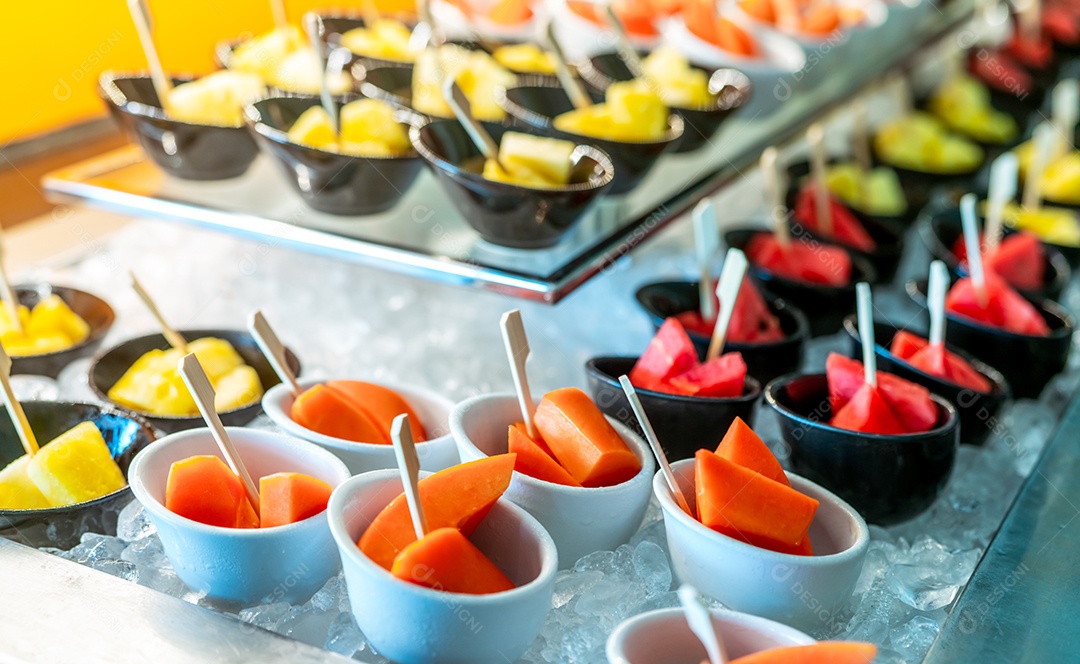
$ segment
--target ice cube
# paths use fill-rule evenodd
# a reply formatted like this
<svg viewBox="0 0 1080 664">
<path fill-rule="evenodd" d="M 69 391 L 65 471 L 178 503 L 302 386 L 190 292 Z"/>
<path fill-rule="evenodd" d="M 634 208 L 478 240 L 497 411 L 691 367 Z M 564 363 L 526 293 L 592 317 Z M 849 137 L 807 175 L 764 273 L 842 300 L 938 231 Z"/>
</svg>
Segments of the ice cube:
<svg viewBox="0 0 1080 664">
<path fill-rule="evenodd" d="M 241 621 L 249 623 L 265 629 L 273 631 L 278 624 L 287 616 L 292 608 L 288 602 L 277 602 L 271 604 L 259 605 L 243 609 L 239 612 L 238 617 Z"/>
<path fill-rule="evenodd" d="M 940 631 L 940 624 L 928 616 L 917 615 L 891 631 L 889 645 L 907 662 L 921 662 Z"/>
<path fill-rule="evenodd" d="M 646 594 L 650 596 L 670 590 L 672 582 L 672 574 L 667 555 L 661 547 L 652 541 L 643 541 L 634 548 L 633 562 L 635 571 L 644 586 Z"/>
<path fill-rule="evenodd" d="M 894 566 L 887 575 L 889 586 L 905 604 L 921 611 L 928 611 L 949 605 L 958 594 L 960 584 L 950 583 L 936 578 L 936 569 L 904 564 Z"/>
<path fill-rule="evenodd" d="M 117 537 L 128 542 L 134 542 L 156 533 L 156 528 L 150 520 L 148 515 L 141 504 L 137 500 L 133 500 L 121 510 L 117 523 Z"/>
<path fill-rule="evenodd" d="M 328 628 L 327 637 L 324 647 L 330 651 L 351 657 L 365 646 L 366 640 L 356 623 L 351 613 L 345 612 L 337 615 Z"/>
</svg>

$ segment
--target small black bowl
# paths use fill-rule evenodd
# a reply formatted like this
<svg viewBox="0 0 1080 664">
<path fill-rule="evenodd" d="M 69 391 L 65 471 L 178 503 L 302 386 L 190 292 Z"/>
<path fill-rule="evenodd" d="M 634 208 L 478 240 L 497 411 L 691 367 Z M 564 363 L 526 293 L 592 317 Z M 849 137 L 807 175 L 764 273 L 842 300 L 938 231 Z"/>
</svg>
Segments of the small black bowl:
<svg viewBox="0 0 1080 664">
<path fill-rule="evenodd" d="M 115 312 L 104 300 L 87 292 L 68 287 L 42 284 L 37 287 L 24 286 L 15 288 L 16 296 L 21 304 L 31 309 L 39 302 L 52 294 L 58 295 L 74 313 L 78 315 L 88 324 L 90 331 L 86 339 L 64 350 L 34 355 L 12 356 L 11 374 L 31 374 L 45 376 L 56 379 L 63 369 L 76 360 L 93 354 L 100 346 L 115 320 Z"/>
<path fill-rule="evenodd" d="M 98 86 L 99 95 L 106 104 L 111 114 L 126 131 L 135 138 L 149 157 L 166 172 L 178 178 L 193 180 L 218 180 L 238 177 L 246 172 L 258 154 L 258 147 L 245 126 L 229 127 L 186 123 L 169 118 L 162 109 L 150 78 L 146 75 L 125 75 L 106 72 L 101 75 Z M 173 83 L 177 85 L 194 80 L 190 78 L 174 78 Z"/>
<path fill-rule="evenodd" d="M 79 543 L 81 535 L 88 532 L 115 535 L 118 512 L 134 498 L 127 486 L 97 499 L 69 506 L 32 510 L 0 509 L 0 536 L 34 547 L 53 547 L 68 549 Z M 106 405 L 81 403 L 41 401 L 27 401 L 22 404 L 28 421 L 41 446 L 80 423 L 90 421 L 100 430 L 115 460 L 126 478 L 129 464 L 136 454 L 156 439 L 155 431 L 143 420 Z M 20 440 L 9 418 L 0 418 L 0 465 L 5 466 L 24 454 Z"/>
<path fill-rule="evenodd" d="M 97 356 L 89 369 L 88 384 L 98 398 L 124 413 L 133 413 L 153 425 L 156 429 L 165 433 L 171 433 L 204 426 L 202 416 L 168 416 L 133 410 L 110 400 L 108 392 L 130 367 L 143 355 L 152 350 L 166 350 L 171 346 L 159 332 L 127 340 Z M 264 391 L 279 383 L 279 379 L 252 336 L 246 331 L 211 329 L 179 330 L 183 337 L 189 341 L 205 337 L 214 337 L 228 341 L 247 364 L 256 370 Z M 246 406 L 220 413 L 221 420 L 227 426 L 244 426 L 262 412 L 261 399 Z M 290 350 L 286 349 L 287 362 L 296 376 L 300 375 L 300 361 Z"/>
<path fill-rule="evenodd" d="M 1073 317 L 1060 305 L 1050 300 L 1034 300 L 1034 304 L 1050 328 L 1050 336 L 1044 337 L 1019 334 L 979 324 L 967 318 L 947 313 L 946 338 L 948 343 L 995 367 L 1005 377 L 1016 398 L 1037 398 L 1051 378 L 1065 370 L 1076 325 Z M 907 281 L 905 289 L 911 299 L 924 307 L 922 314 L 924 325 L 928 325 L 928 313 L 926 307 L 927 280 Z"/>
<path fill-rule="evenodd" d="M 920 385 L 950 401 L 957 410 L 960 420 L 960 444 L 982 445 L 995 427 L 997 413 L 1010 396 L 1010 389 L 1005 379 L 999 371 L 959 349 L 946 345 L 947 350 L 961 357 L 990 382 L 992 387 L 988 394 L 961 387 L 914 367 L 910 363 L 895 356 L 889 351 L 893 338 L 902 330 L 888 323 L 875 322 L 875 352 L 878 368 Z M 861 361 L 862 347 L 857 325 L 856 315 L 845 318 L 844 327 L 849 337 L 848 356 Z"/>
<path fill-rule="evenodd" d="M 290 142 L 287 137 L 287 131 L 304 111 L 321 103 L 317 97 L 277 97 L 257 101 L 247 108 L 247 120 L 252 131 L 281 167 L 282 171 L 306 203 L 316 210 L 337 215 L 367 215 L 384 211 L 396 205 L 412 185 L 424 164 L 416 151 L 411 149 L 404 154 L 387 157 L 359 157 L 326 151 Z M 409 112 L 397 110 L 394 118 L 408 129 Z"/>
<path fill-rule="evenodd" d="M 917 191 L 909 192 L 905 190 L 904 193 L 907 204 L 906 211 L 899 215 L 872 215 L 856 211 L 852 208 L 853 212 L 861 219 L 871 220 L 879 224 L 899 231 L 909 227 L 916 219 L 920 210 L 927 204 L 928 200 L 926 193 Z M 796 190 L 810 174 L 811 167 L 808 161 L 800 161 L 789 164 L 787 170 L 788 180 Z"/>
<path fill-rule="evenodd" d="M 773 299 L 766 302 L 770 310 L 779 320 L 785 338 L 774 342 L 756 343 L 728 341 L 725 345 L 725 351 L 741 353 L 751 376 L 764 384 L 776 377 L 798 370 L 802 359 L 804 345 L 809 336 L 809 324 L 803 312 L 781 299 Z M 698 311 L 700 304 L 698 282 L 678 281 L 648 283 L 638 289 L 635 296 L 657 330 L 667 318 L 689 311 Z M 701 360 L 705 358 L 711 339 L 692 330 L 686 330 Z"/>
<path fill-rule="evenodd" d="M 367 67 L 358 62 L 352 69 L 354 78 L 359 81 L 359 91 L 366 97 L 383 101 L 400 108 L 412 110 L 412 66 L 377 66 Z"/>
<path fill-rule="evenodd" d="M 919 234 L 933 258 L 941 260 L 948 266 L 954 278 L 967 276 L 967 270 L 962 268 L 952 248 L 963 235 L 962 224 L 958 208 L 947 208 L 927 212 L 918 224 Z M 1030 299 L 1046 298 L 1054 300 L 1058 298 L 1071 277 L 1071 269 L 1068 262 L 1062 253 L 1053 246 L 1044 243 L 1045 255 L 1045 280 L 1042 288 L 1032 291 L 1025 290 L 1020 292 Z M 1006 235 L 1014 232 L 1007 230 Z"/>
<path fill-rule="evenodd" d="M 486 241 L 503 246 L 525 249 L 543 248 L 556 244 L 576 223 L 599 196 L 609 189 L 614 176 L 611 160 L 604 152 L 590 145 L 578 145 L 571 157 L 574 162 L 570 184 L 560 188 L 539 189 L 488 180 L 480 174 L 484 159 L 457 120 L 437 120 L 410 129 L 410 137 L 414 147 L 431 169 L 453 203 L 465 219 Z M 507 129 L 503 126 L 485 122 L 486 129 L 498 143 Z"/>
<path fill-rule="evenodd" d="M 814 337 L 834 334 L 840 329 L 844 317 L 853 312 L 856 305 L 855 287 L 859 281 L 876 282 L 876 273 L 872 265 L 865 259 L 848 252 L 852 263 L 851 280 L 844 286 L 836 287 L 794 280 L 776 275 L 751 263 L 749 267 L 749 273 L 765 292 L 782 299 L 800 310 L 814 312 L 809 318 L 810 335 Z M 769 232 L 765 229 L 741 227 L 725 232 L 723 241 L 727 247 L 744 250 L 754 233 Z"/>
<path fill-rule="evenodd" d="M 697 450 L 702 448 L 715 449 L 736 417 L 752 424 L 753 414 L 762 394 L 761 383 L 748 375 L 742 396 L 731 398 L 696 397 L 670 394 L 650 390 L 636 389 L 641 403 L 670 461 L 692 458 Z M 618 379 L 623 375 L 628 375 L 639 358 L 633 357 L 594 357 L 585 364 L 587 382 L 594 401 L 604 413 L 618 420 L 643 435 L 639 424 L 631 409 Z"/>
<path fill-rule="evenodd" d="M 553 119 L 557 116 L 573 110 L 574 106 L 564 90 L 557 83 L 550 81 L 534 81 L 534 85 L 516 87 L 506 90 L 500 103 L 509 115 L 525 125 L 548 135 L 576 142 L 585 141 L 598 147 L 610 156 L 615 169 L 615 178 L 610 193 L 623 194 L 633 189 L 649 172 L 663 153 L 674 149 L 682 138 L 684 131 L 683 119 L 676 114 L 669 115 L 669 130 L 661 140 L 652 142 L 631 142 L 607 140 L 566 133 L 554 128 Z"/>
<path fill-rule="evenodd" d="M 765 389 L 765 402 L 777 413 L 782 439 L 790 450 L 789 462 L 792 471 L 824 486 L 849 503 L 869 522 L 885 526 L 909 520 L 929 508 L 945 486 L 953 468 L 958 447 L 958 414 L 950 403 L 937 395 L 931 395 L 940 412 L 935 428 L 923 433 L 896 435 L 865 434 L 837 428 L 826 423 L 832 417 L 825 374 L 787 376 L 773 381 Z"/>
<path fill-rule="evenodd" d="M 693 67 L 708 74 L 710 91 L 718 96 L 712 108 L 691 108 L 673 107 L 672 110 L 683 118 L 685 125 L 685 132 L 682 140 L 673 152 L 679 153 L 691 152 L 704 146 L 727 118 L 750 101 L 753 88 L 750 79 L 743 73 L 735 69 L 725 68 L 711 71 L 702 67 Z M 633 76 L 623 59 L 616 53 L 604 53 L 579 63 L 579 72 L 584 81 L 594 89 L 602 93 L 613 83 L 632 80 Z"/>
<path fill-rule="evenodd" d="M 892 164 L 878 157 L 875 149 L 874 165 L 892 168 L 896 173 L 909 200 L 930 200 L 935 189 L 944 189 L 951 197 L 958 198 L 961 193 L 969 189 L 969 185 L 986 162 L 985 149 L 983 162 L 970 171 L 955 173 L 936 173 L 914 170 Z"/>
</svg>

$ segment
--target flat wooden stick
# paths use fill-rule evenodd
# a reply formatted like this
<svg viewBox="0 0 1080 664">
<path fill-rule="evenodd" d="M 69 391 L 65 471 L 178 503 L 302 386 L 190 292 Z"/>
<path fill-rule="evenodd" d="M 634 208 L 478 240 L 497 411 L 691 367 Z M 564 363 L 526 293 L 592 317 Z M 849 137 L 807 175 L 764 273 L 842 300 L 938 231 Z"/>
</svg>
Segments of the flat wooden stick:
<svg viewBox="0 0 1080 664">
<path fill-rule="evenodd" d="M 270 0 L 270 4 L 272 13 L 273 21 L 276 29 L 286 28 L 288 25 L 287 15 L 284 0 Z"/>
<path fill-rule="evenodd" d="M 827 161 L 824 143 L 824 130 L 821 124 L 815 123 L 807 130 L 807 139 L 811 152 L 811 165 L 815 202 L 815 209 L 822 235 L 832 238 L 834 232 L 829 190 L 828 189 L 826 174 L 826 165 Z"/>
<path fill-rule="evenodd" d="M 875 336 L 874 332 L 872 296 L 870 285 L 861 281 L 857 286 L 857 313 L 858 325 L 862 349 L 865 381 L 875 387 L 877 386 L 875 344 Z"/>
<path fill-rule="evenodd" d="M 664 477 L 677 503 L 688 514 L 693 515 L 687 500 L 678 483 L 655 432 L 646 414 L 634 387 L 626 375 L 621 375 L 619 381 L 634 413 L 637 418 Z"/>
<path fill-rule="evenodd" d="M 505 348 L 509 362 L 522 416 L 528 435 L 535 440 L 538 436 L 534 422 L 534 417 L 536 406 L 531 395 L 526 369 L 526 362 L 531 352 L 519 309 L 514 309 L 503 314 L 500 323 Z"/>
<path fill-rule="evenodd" d="M 1040 209 L 1042 202 L 1042 190 L 1045 177 L 1045 172 L 1049 164 L 1055 139 L 1053 126 L 1048 122 L 1043 122 L 1036 127 L 1033 137 L 1034 154 L 1027 171 L 1022 203 L 1023 208 L 1034 211 Z"/>
<path fill-rule="evenodd" d="M 19 316 L 19 301 L 5 268 L 6 258 L 6 249 L 2 230 L 0 230 L 0 296 L 4 301 L 4 305 L 8 310 L 14 331 L 19 334 L 23 334 L 23 327 L 21 319 Z"/>
<path fill-rule="evenodd" d="M 381 20 L 381 16 L 377 5 L 374 0 L 362 0 L 360 8 L 361 13 L 365 26 L 370 29 L 377 22 Z"/>
<path fill-rule="evenodd" d="M 744 253 L 737 248 L 729 248 L 726 255 L 720 278 L 716 287 L 716 293 L 720 303 L 720 310 L 713 331 L 706 357 L 707 362 L 720 356 L 724 346 L 727 332 L 737 301 L 739 292 L 748 267 L 748 263 Z"/>
<path fill-rule="evenodd" d="M 261 311 L 255 311 L 249 316 L 248 328 L 260 349 L 281 381 L 290 387 L 292 394 L 297 398 L 302 392 L 296 377 L 287 362 L 285 348 L 265 318 Z"/>
<path fill-rule="evenodd" d="M 173 87 L 171 79 L 166 76 L 155 46 L 152 35 L 152 18 L 144 0 L 128 0 L 128 8 L 134 23 L 136 31 L 147 61 L 151 79 L 163 111 L 169 113 L 170 95 Z"/>
<path fill-rule="evenodd" d="M 428 533 L 428 527 L 418 488 L 420 465 L 417 454 L 408 414 L 399 414 L 393 421 L 391 429 L 391 438 L 393 442 L 396 460 L 400 473 L 404 492 L 417 539 L 421 539 Z"/>
<path fill-rule="evenodd" d="M 328 71 L 329 64 L 323 37 L 325 29 L 322 19 L 315 11 L 305 14 L 303 22 L 313 54 L 320 67 L 319 83 L 320 101 L 330 121 L 332 131 L 335 137 L 340 136 L 340 130 L 339 113 L 331 92 Z"/>
<path fill-rule="evenodd" d="M 586 108 L 592 105 L 592 101 L 580 82 L 570 69 L 562 49 L 555 34 L 553 21 L 548 20 L 544 28 L 543 35 L 545 44 L 555 60 L 557 77 L 560 83 L 576 109 Z"/>
<path fill-rule="evenodd" d="M 173 328 L 165 319 L 156 305 L 152 298 L 142 286 L 133 272 L 129 272 L 130 279 L 132 288 L 140 298 L 161 327 L 163 335 L 171 346 L 180 350 L 185 353 L 189 352 L 187 342 L 182 335 Z"/>
<path fill-rule="evenodd" d="M 634 78 L 645 78 L 645 72 L 641 58 L 632 44 L 621 20 L 616 14 L 610 2 L 605 0 L 601 5 L 616 39 L 618 54 L 627 66 Z"/>
<path fill-rule="evenodd" d="M 696 589 L 687 584 L 683 584 L 678 590 L 678 596 L 686 614 L 687 623 L 705 648 L 709 659 L 709 664 L 727 664 L 728 656 L 722 640 L 713 623 L 708 609 L 704 606 Z"/>
<path fill-rule="evenodd" d="M 0 345 L 0 388 L 3 392 L 5 407 L 27 455 L 32 457 L 39 451 L 39 445 L 20 403 L 15 396 L 10 381 L 10 373 L 12 362 L 4 349 Z"/>
<path fill-rule="evenodd" d="M 853 127 L 851 137 L 851 147 L 853 158 L 858 170 L 858 198 L 861 206 L 869 202 L 866 200 L 867 189 L 866 185 L 872 168 L 872 162 L 869 145 L 869 136 L 866 105 L 864 100 L 856 99 L 853 103 Z"/>
<path fill-rule="evenodd" d="M 999 245 L 1002 233 L 1002 222 L 1005 205 L 1015 197 L 1018 184 L 1018 162 L 1015 152 L 1009 151 L 999 156 L 991 166 L 984 234 L 984 242 L 989 252 Z"/>
<path fill-rule="evenodd" d="M 931 262 L 928 286 L 928 308 L 930 320 L 929 341 L 930 345 L 939 346 L 944 345 L 946 320 L 945 311 L 945 302 L 949 281 L 948 271 L 945 263 L 939 260 Z"/>
<path fill-rule="evenodd" d="M 784 202 L 782 180 L 778 165 L 778 152 L 776 148 L 770 146 L 763 151 L 759 162 L 764 182 L 766 203 L 769 208 L 770 220 L 775 236 L 782 247 L 789 248 L 791 243 L 790 231 L 787 224 L 787 211 Z"/>
<path fill-rule="evenodd" d="M 178 369 L 211 433 L 230 468 L 241 479 L 248 497 L 256 514 L 260 514 L 260 498 L 258 489 L 220 419 L 215 406 L 215 391 L 194 353 L 189 353 L 178 362 Z"/>
<path fill-rule="evenodd" d="M 980 306 L 987 307 L 988 297 L 982 259 L 976 210 L 977 196 L 973 193 L 968 193 L 961 198 L 960 205 L 960 211 L 970 276 L 975 287 Z"/>
<path fill-rule="evenodd" d="M 1080 83 L 1075 77 L 1061 81 L 1054 89 L 1052 95 L 1052 120 L 1057 133 L 1057 138 L 1053 152 L 1051 157 L 1056 158 L 1067 153 L 1074 140 L 1077 122 L 1080 117 Z"/>
<path fill-rule="evenodd" d="M 719 245 L 719 236 L 716 220 L 715 208 L 710 198 L 703 198 L 693 210 L 693 217 L 696 255 L 699 274 L 699 296 L 700 304 L 699 309 L 701 317 L 706 321 L 714 320 L 717 314 L 713 294 L 714 289 L 711 268 L 711 263 Z"/>
</svg>

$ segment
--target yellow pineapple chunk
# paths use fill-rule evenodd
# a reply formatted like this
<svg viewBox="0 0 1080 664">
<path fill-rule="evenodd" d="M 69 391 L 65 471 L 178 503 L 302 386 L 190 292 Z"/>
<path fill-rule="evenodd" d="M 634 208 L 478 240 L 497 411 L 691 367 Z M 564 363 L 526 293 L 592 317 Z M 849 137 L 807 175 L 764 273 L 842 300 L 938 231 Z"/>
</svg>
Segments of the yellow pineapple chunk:
<svg viewBox="0 0 1080 664">
<path fill-rule="evenodd" d="M 219 71 L 174 88 L 169 95 L 167 113 L 176 120 L 196 124 L 237 127 L 243 125 L 243 109 L 245 105 L 261 96 L 264 91 L 263 81 L 257 74 L 234 71 Z"/>
<path fill-rule="evenodd" d="M 668 111 L 664 103 L 648 82 L 641 80 L 614 83 L 607 89 L 606 102 L 619 134 L 625 140 L 652 141 L 661 139 L 666 134 Z"/>
<path fill-rule="evenodd" d="M 409 48 L 411 32 L 407 26 L 398 21 L 390 19 L 380 19 L 370 26 L 353 29 L 343 34 L 340 41 L 341 45 L 357 55 L 401 62 L 415 62 L 417 53 Z"/>
<path fill-rule="evenodd" d="M 188 344 L 190 352 L 194 352 L 208 377 L 213 381 L 229 373 L 234 369 L 244 365 L 243 359 L 228 341 L 219 338 L 205 337 L 193 341 Z M 175 351 L 178 355 L 180 351 Z"/>
<path fill-rule="evenodd" d="M 300 49 L 306 48 L 306 40 L 298 27 L 288 25 L 274 30 L 246 41 L 233 50 L 229 64 L 229 69 L 254 73 L 266 80 L 271 79 L 283 60 L 291 53 Z"/>
<path fill-rule="evenodd" d="M 320 93 L 323 66 L 312 50 L 307 47 L 287 55 L 268 78 L 267 82 L 278 88 L 292 92 L 315 95 Z M 331 94 L 340 95 L 350 92 L 352 85 L 351 77 L 345 72 L 329 73 L 327 82 Z"/>
<path fill-rule="evenodd" d="M 41 509 L 53 506 L 32 481 L 27 473 L 27 467 L 30 460 L 29 456 L 23 455 L 0 471 L 0 509 Z"/>
<path fill-rule="evenodd" d="M 485 164 L 484 177 L 494 180 L 508 182 L 526 186 L 553 187 L 564 186 L 569 182 L 572 168 L 570 157 L 576 146 L 571 142 L 557 139 L 538 137 L 516 132 L 508 132 L 502 136 L 499 154 L 499 159 L 509 172 L 503 171 L 496 162 L 490 161 Z"/>
<path fill-rule="evenodd" d="M 336 151 L 337 141 L 329 116 L 321 105 L 315 105 L 304 111 L 297 119 L 287 133 L 287 140 L 293 143 L 328 151 Z"/>
<path fill-rule="evenodd" d="M 492 55 L 499 64 L 513 72 L 555 75 L 556 70 L 555 60 L 551 54 L 544 51 L 536 44 L 528 43 L 504 45 L 496 49 Z"/>
<path fill-rule="evenodd" d="M 80 342 L 89 336 L 90 330 L 89 326 L 81 317 L 74 313 L 66 303 L 57 294 L 52 294 L 35 305 L 26 326 L 26 333 L 30 336 L 58 334 L 67 338 L 71 344 Z"/>
<path fill-rule="evenodd" d="M 702 70 L 693 68 L 685 57 L 675 47 L 663 46 L 654 50 L 642 63 L 646 77 L 652 85 L 656 86 L 657 92 L 666 105 L 683 108 L 703 108 L 711 105 L 715 97 L 708 90 L 708 75 Z"/>
<path fill-rule="evenodd" d="M 83 422 L 55 439 L 43 447 L 27 463 L 26 472 L 33 483 L 49 502 L 57 506 L 70 505 L 95 499 L 127 486 L 122 472 L 112 457 L 109 449 L 97 427 L 92 422 Z"/>
<path fill-rule="evenodd" d="M 381 156 L 405 152 L 410 149 L 409 138 L 403 126 L 394 120 L 394 110 L 390 105 L 378 100 L 362 99 L 346 104 L 341 111 L 341 132 L 342 152 L 364 156 Z M 373 146 L 369 144 L 377 144 L 382 147 Z M 348 146 L 355 143 L 355 147 Z"/>
<path fill-rule="evenodd" d="M 230 411 L 254 402 L 262 397 L 263 392 L 261 382 L 255 369 L 247 365 L 241 365 L 218 377 L 214 385 L 216 394 L 215 399 L 215 408 L 220 412 Z"/>
<path fill-rule="evenodd" d="M 452 110 L 443 95 L 443 81 L 448 77 L 455 79 L 472 106 L 473 115 L 480 120 L 497 121 L 505 119 L 505 113 L 496 103 L 495 88 L 510 88 L 516 81 L 516 76 L 501 65 L 485 52 L 473 52 L 450 44 L 437 49 L 427 49 L 419 55 L 413 72 L 412 95 L 413 107 L 419 112 L 438 117 L 452 117 Z"/>
<path fill-rule="evenodd" d="M 614 122 L 608 109 L 603 103 L 567 112 L 554 118 L 553 125 L 556 129 L 568 133 L 599 138 L 611 138 L 610 131 L 611 127 Z"/>
</svg>

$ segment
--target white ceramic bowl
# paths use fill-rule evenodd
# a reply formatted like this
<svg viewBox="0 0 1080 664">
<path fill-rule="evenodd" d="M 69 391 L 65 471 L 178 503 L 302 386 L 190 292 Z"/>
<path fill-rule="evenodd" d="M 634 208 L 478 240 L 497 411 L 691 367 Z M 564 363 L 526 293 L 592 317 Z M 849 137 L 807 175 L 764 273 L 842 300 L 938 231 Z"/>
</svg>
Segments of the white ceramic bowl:
<svg viewBox="0 0 1080 664">
<path fill-rule="evenodd" d="M 338 554 L 331 538 L 326 516 L 322 513 L 296 523 L 267 529 L 236 529 L 205 525 L 173 513 L 164 506 L 165 491 L 171 463 L 196 455 L 221 454 L 208 429 L 200 428 L 172 434 L 147 447 L 135 457 L 128 471 L 132 492 L 147 511 L 158 532 L 165 553 L 180 578 L 190 587 L 214 599 L 245 603 L 288 601 L 295 604 L 305 601 L 341 568 Z M 335 488 L 351 476 L 344 464 L 331 454 L 312 444 L 275 433 L 230 427 L 228 432 L 254 480 L 278 472 L 300 472 L 322 480 Z"/>
<path fill-rule="evenodd" d="M 329 451 L 344 462 L 352 474 L 397 467 L 392 445 L 361 443 L 324 435 L 303 427 L 292 419 L 290 414 L 294 398 L 290 390 L 283 384 L 278 384 L 268 390 L 263 397 L 262 406 L 265 413 L 288 434 L 313 443 Z M 450 400 L 423 389 L 381 382 L 377 384 L 395 391 L 412 407 L 430 438 L 416 446 L 422 469 L 434 472 L 459 463 L 457 449 L 447 426 L 453 404 Z M 298 381 L 304 390 L 332 379 L 307 379 Z"/>
<path fill-rule="evenodd" d="M 572 567 L 580 557 L 595 551 L 611 550 L 628 541 L 640 526 L 649 501 L 650 479 L 655 471 L 655 463 L 648 445 L 626 426 L 608 416 L 609 421 L 642 463 L 642 469 L 636 476 L 621 484 L 609 487 L 587 488 L 563 486 L 540 480 L 515 472 L 504 497 L 522 507 L 542 523 L 556 543 L 563 568 Z M 518 402 L 515 395 L 497 394 L 471 398 L 456 406 L 449 422 L 463 462 L 508 452 L 508 427 L 521 419 Z"/>
<path fill-rule="evenodd" d="M 864 520 L 851 506 L 819 485 L 788 472 L 792 488 L 818 500 L 820 504 L 809 532 L 815 555 L 803 556 L 779 553 L 754 546 L 711 530 L 679 508 L 660 473 L 653 479 L 653 489 L 662 509 L 674 573 L 678 579 L 723 602 L 727 607 L 782 622 L 807 631 L 818 631 L 831 627 L 848 601 L 860 574 L 869 542 L 869 530 Z M 672 469 L 691 507 L 695 510 L 694 459 L 674 463 Z"/>
<path fill-rule="evenodd" d="M 330 528 L 339 549 L 352 611 L 359 626 L 377 652 L 400 664 L 506 663 L 517 660 L 528 648 L 539 633 L 550 607 L 558 561 L 554 543 L 541 525 L 524 510 L 500 498 L 470 538 L 518 587 L 513 590 L 486 595 L 472 595 L 437 591 L 397 579 L 362 553 L 356 543 L 378 513 L 403 490 L 397 470 L 373 471 L 348 480 L 334 491 L 328 509 Z"/>
<path fill-rule="evenodd" d="M 606 647 L 609 664 L 698 664 L 707 658 L 706 651 L 687 623 L 683 608 L 669 608 L 643 613 L 623 621 L 609 636 Z M 813 638 L 793 628 L 771 620 L 733 611 L 715 609 L 710 612 L 714 627 L 720 635 L 730 660 L 765 650 L 783 647 L 815 644 Z"/>
</svg>

